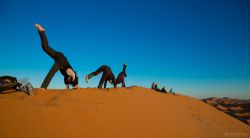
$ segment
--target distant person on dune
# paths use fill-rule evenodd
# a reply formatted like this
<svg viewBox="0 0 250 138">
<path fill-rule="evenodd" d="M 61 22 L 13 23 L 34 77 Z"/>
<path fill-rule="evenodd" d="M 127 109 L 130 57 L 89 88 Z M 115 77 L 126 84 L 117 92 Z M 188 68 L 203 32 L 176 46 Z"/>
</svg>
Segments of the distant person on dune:
<svg viewBox="0 0 250 138">
<path fill-rule="evenodd" d="M 151 88 L 159 92 L 162 91 L 158 88 L 158 84 L 154 82 L 153 82 L 151 86 Z"/>
<path fill-rule="evenodd" d="M 126 87 L 124 79 L 125 79 L 126 76 L 127 78 L 126 70 L 127 64 L 126 63 L 123 65 L 123 69 L 121 73 L 120 72 L 116 80 L 116 85 L 122 83 L 122 87 Z"/>
<path fill-rule="evenodd" d="M 176 95 L 172 88 L 171 88 L 169 92 L 169 93 L 173 93 L 171 94 Z"/>
<path fill-rule="evenodd" d="M 154 82 L 153 82 L 151 86 L 151 90 L 152 89 L 158 92 L 164 93 L 170 93 L 174 95 L 176 95 L 174 91 L 173 93 L 173 91 L 171 88 L 169 92 L 167 90 L 165 86 L 161 87 L 163 88 L 161 89 L 158 88 L 158 84 Z"/>
<path fill-rule="evenodd" d="M 165 86 L 163 86 L 161 90 L 162 93 L 167 93 L 168 92 Z"/>
<path fill-rule="evenodd" d="M 64 77 L 64 82 L 66 86 L 67 89 L 69 89 L 69 85 L 73 86 L 75 88 L 80 88 L 80 86 L 78 84 L 78 77 L 76 73 L 73 69 L 69 63 L 67 59 L 63 54 L 63 53 L 56 51 L 49 46 L 47 38 L 45 33 L 45 29 L 40 25 L 39 24 L 35 24 L 35 26 L 38 30 L 41 40 L 43 50 L 52 58 L 53 58 L 55 62 L 45 78 L 41 86 L 41 88 L 47 89 L 48 85 L 49 85 L 51 80 L 57 71 L 60 70 L 61 73 Z"/>
<path fill-rule="evenodd" d="M 88 82 L 93 76 L 97 76 L 99 74 L 103 72 L 103 73 L 98 85 L 98 88 L 102 88 L 102 87 L 104 83 L 104 88 L 106 88 L 107 82 L 108 81 L 115 86 L 113 87 L 116 88 L 115 76 L 114 75 L 112 72 L 111 68 L 109 66 L 105 65 L 104 65 L 100 67 L 94 72 L 93 72 L 86 76 L 86 82 Z"/>
</svg>

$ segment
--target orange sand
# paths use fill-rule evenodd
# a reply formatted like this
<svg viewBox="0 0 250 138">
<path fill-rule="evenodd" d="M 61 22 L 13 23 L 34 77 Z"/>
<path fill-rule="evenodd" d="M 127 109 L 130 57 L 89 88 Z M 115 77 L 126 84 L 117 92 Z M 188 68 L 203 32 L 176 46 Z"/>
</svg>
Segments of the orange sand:
<svg viewBox="0 0 250 138">
<path fill-rule="evenodd" d="M 72 90 L 34 90 L 34 96 L 28 96 L 23 93 L 16 93 L 0 94 L 0 138 L 15 137 L 32 137 L 36 138 L 43 137 L 74 137 L 85 138 L 94 137 L 109 138 L 113 137 L 136 138 L 146 137 L 153 138 L 195 138 L 250 137 L 250 127 L 234 118 L 199 100 L 186 96 L 157 93 L 153 90 L 140 87 L 133 87 L 129 88 L 107 89 L 96 89 L 92 88 L 88 89 Z"/>
</svg>

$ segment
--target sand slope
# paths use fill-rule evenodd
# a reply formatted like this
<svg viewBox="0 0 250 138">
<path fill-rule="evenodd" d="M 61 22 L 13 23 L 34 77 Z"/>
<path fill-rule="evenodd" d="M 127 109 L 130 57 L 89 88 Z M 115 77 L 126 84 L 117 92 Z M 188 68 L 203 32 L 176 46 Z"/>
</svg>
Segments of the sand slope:
<svg viewBox="0 0 250 138">
<path fill-rule="evenodd" d="M 65 90 L 46 90 L 46 91 L 35 89 L 34 92 L 35 96 L 28 96 L 22 93 L 16 93 L 0 94 L 0 138 L 13 137 L 67 137 L 122 137 L 127 138 L 131 137 L 136 138 L 146 137 L 153 138 L 167 137 L 172 138 L 209 138 L 234 137 L 250 137 L 250 127 L 234 118 L 197 99 L 185 96 L 158 93 L 150 89 L 139 87 L 133 87 L 129 88 L 107 89 L 95 89 Z"/>
<path fill-rule="evenodd" d="M 249 125 L 250 127 L 250 100 L 235 99 L 227 98 L 228 97 L 222 98 L 218 98 L 212 97 L 210 98 L 203 99 L 201 100 L 208 104 L 209 104 L 229 115 L 230 115 L 235 118 Z"/>
</svg>

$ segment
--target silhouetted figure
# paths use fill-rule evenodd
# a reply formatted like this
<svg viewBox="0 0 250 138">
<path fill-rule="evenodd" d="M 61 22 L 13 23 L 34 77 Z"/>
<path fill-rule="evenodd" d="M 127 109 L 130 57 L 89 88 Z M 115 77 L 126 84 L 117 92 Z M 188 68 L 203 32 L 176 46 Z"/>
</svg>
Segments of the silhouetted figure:
<svg viewBox="0 0 250 138">
<path fill-rule="evenodd" d="M 112 85 L 113 83 L 114 88 L 116 88 L 115 76 L 114 75 L 112 72 L 111 68 L 106 65 L 104 65 L 100 67 L 94 72 L 93 72 L 86 76 L 86 79 L 87 83 L 89 79 L 90 80 L 93 76 L 97 76 L 98 74 L 103 73 L 103 74 L 99 82 L 98 87 L 98 88 L 102 88 L 102 87 L 104 83 L 104 88 L 106 88 L 107 82 L 108 80 Z"/>
<path fill-rule="evenodd" d="M 163 86 L 161 90 L 162 93 L 167 93 L 167 90 L 165 86 Z"/>
<path fill-rule="evenodd" d="M 125 83 L 125 79 L 124 81 L 125 77 L 127 77 L 126 70 L 127 64 L 124 64 L 123 67 L 123 69 L 121 73 L 120 72 L 116 80 L 116 85 L 122 83 L 122 87 L 126 87 Z"/>
<path fill-rule="evenodd" d="M 174 95 L 176 95 L 174 91 L 173 93 L 172 87 L 169 92 L 170 93 Z"/>
<path fill-rule="evenodd" d="M 41 40 L 43 50 L 52 58 L 53 58 L 55 62 L 45 78 L 41 86 L 41 88 L 47 89 L 47 88 L 50 83 L 51 79 L 52 79 L 56 72 L 60 70 L 61 73 L 64 77 L 64 82 L 66 86 L 67 90 L 69 87 L 69 85 L 72 85 L 73 87 L 80 88 L 78 84 L 78 77 L 77 75 L 69 63 L 67 59 L 63 54 L 63 53 L 56 51 L 49 46 L 47 38 L 45 33 L 45 29 L 40 25 L 39 24 L 35 24 L 35 25 L 38 30 Z"/>
<path fill-rule="evenodd" d="M 170 93 L 174 95 L 176 95 L 175 92 L 174 93 L 172 89 L 171 88 L 169 92 L 168 92 L 166 87 L 164 85 L 161 90 L 160 88 L 159 90 L 157 83 L 153 82 L 151 86 L 151 89 L 153 89 L 157 91 L 157 92 L 166 93 Z"/>
<path fill-rule="evenodd" d="M 162 91 L 158 88 L 158 84 L 154 82 L 153 82 L 151 86 L 151 88 L 159 92 Z"/>
</svg>

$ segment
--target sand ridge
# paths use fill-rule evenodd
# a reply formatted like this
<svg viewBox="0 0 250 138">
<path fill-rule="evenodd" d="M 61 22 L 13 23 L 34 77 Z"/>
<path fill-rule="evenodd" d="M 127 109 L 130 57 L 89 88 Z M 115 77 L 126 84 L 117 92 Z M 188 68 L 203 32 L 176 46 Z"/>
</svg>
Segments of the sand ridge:
<svg viewBox="0 0 250 138">
<path fill-rule="evenodd" d="M 238 99 L 233 99 L 226 97 L 222 98 L 218 98 L 212 97 L 210 98 L 202 99 L 204 102 L 213 106 L 219 110 L 222 111 L 227 114 L 249 125 L 250 127 L 250 100 Z"/>
<path fill-rule="evenodd" d="M 142 137 L 157 138 L 161 137 L 182 138 L 206 138 L 237 137 L 250 137 L 250 129 L 247 125 L 203 102 L 199 100 L 187 96 L 157 93 L 153 90 L 141 87 L 130 87 L 128 88 L 106 89 L 88 88 L 76 90 L 47 90 L 33 89 L 34 96 L 28 96 L 22 93 L 9 93 L 0 95 L 0 108 L 1 112 L 0 117 L 0 137 L 127 137 Z"/>
</svg>

